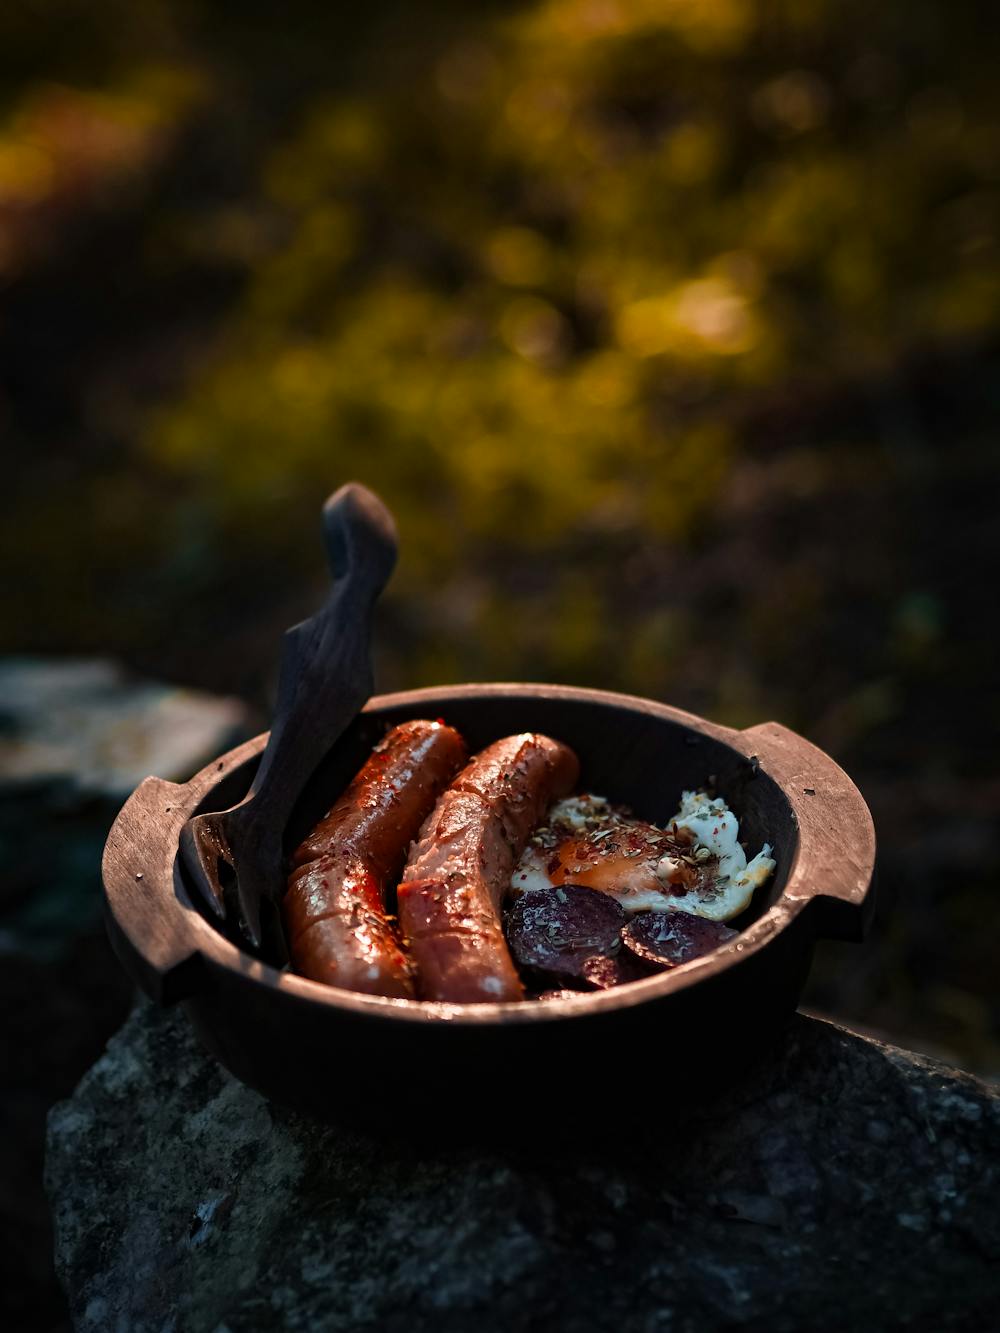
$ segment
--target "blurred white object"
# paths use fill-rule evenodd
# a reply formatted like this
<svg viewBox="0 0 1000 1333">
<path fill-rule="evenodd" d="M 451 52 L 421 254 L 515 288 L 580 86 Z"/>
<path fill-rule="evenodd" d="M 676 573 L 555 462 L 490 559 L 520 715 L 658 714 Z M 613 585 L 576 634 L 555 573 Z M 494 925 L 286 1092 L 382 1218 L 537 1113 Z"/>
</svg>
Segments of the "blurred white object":
<svg viewBox="0 0 1000 1333">
<path fill-rule="evenodd" d="M 151 774 L 174 780 L 187 779 L 204 764 L 248 734 L 250 714 L 241 701 L 153 682 L 130 679 L 116 663 L 101 659 L 10 658 L 0 662 L 0 781 L 6 788 L 54 784 L 76 795 L 124 799 L 143 778 Z"/>
</svg>

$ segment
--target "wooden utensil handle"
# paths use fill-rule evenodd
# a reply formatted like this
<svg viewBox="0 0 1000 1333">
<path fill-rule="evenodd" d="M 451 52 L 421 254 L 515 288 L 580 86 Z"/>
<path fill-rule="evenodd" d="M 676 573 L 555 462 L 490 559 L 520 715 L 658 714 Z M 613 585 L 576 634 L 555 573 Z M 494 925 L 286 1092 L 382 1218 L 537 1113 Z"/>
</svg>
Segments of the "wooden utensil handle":
<svg viewBox="0 0 1000 1333">
<path fill-rule="evenodd" d="M 370 651 L 371 624 L 374 605 L 396 564 L 397 542 L 394 520 L 377 496 L 356 482 L 340 487 L 323 507 L 323 537 L 335 584 L 327 601 L 317 614 L 289 630 L 284 638 L 275 717 L 267 748 L 246 805 L 246 825 L 237 810 L 233 818 L 253 841 L 249 826 L 283 829 L 288 814 L 314 770 L 373 691 Z"/>
<path fill-rule="evenodd" d="M 352 574 L 360 589 L 367 582 L 373 599 L 377 597 L 388 581 L 396 562 L 398 545 L 398 537 L 394 520 L 385 506 L 375 494 L 358 483 L 348 483 L 332 494 L 322 507 L 323 533 L 329 565 L 335 580 Z"/>
</svg>

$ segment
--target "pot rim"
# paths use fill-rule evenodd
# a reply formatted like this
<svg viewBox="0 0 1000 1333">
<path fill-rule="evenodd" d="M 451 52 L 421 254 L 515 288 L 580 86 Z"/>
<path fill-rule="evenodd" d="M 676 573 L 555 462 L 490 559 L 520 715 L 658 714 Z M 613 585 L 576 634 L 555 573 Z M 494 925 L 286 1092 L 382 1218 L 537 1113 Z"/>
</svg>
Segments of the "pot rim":
<svg viewBox="0 0 1000 1333">
<path fill-rule="evenodd" d="M 871 913 L 876 840 L 872 819 L 861 793 L 837 763 L 810 742 L 774 721 L 737 731 L 666 704 L 636 696 L 588 688 L 512 682 L 427 687 L 371 697 L 362 713 L 428 704 L 436 713 L 456 699 L 535 698 L 575 701 L 643 713 L 713 738 L 748 760 L 754 758 L 787 798 L 798 837 L 784 888 L 775 902 L 735 940 L 705 956 L 627 985 L 549 1003 L 501 1002 L 457 1004 L 366 995 L 325 985 L 258 961 L 229 940 L 201 913 L 189 895 L 176 860 L 180 828 L 224 776 L 261 752 L 268 738 L 265 732 L 213 760 L 184 785 L 148 777 L 127 800 L 108 837 L 103 865 L 109 931 L 126 969 L 152 998 L 165 1003 L 194 996 L 204 986 L 206 970 L 219 969 L 301 1001 L 376 1020 L 471 1026 L 565 1021 L 585 1015 L 627 1009 L 690 988 L 728 969 L 744 965 L 809 908 L 816 935 L 861 939 Z"/>
</svg>

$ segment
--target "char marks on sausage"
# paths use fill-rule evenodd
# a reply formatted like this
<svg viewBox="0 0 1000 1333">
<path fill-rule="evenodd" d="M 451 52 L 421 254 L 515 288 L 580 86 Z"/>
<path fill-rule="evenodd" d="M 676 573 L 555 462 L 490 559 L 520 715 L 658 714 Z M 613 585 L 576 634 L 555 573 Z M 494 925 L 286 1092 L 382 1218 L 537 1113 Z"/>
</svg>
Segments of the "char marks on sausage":
<svg viewBox="0 0 1000 1333">
<path fill-rule="evenodd" d="M 294 970 L 312 979 L 354 991 L 405 998 L 413 995 L 411 968 L 386 909 L 385 892 L 399 874 L 409 846 L 439 796 L 466 758 L 466 747 L 460 733 L 442 723 L 421 720 L 402 723 L 389 732 L 330 811 L 300 844 L 292 858 L 293 869 L 282 908 Z"/>
<path fill-rule="evenodd" d="M 439 799 L 420 831 L 419 841 L 410 854 L 398 892 L 399 923 L 417 972 L 417 986 L 421 998 L 462 1003 L 523 999 L 524 989 L 504 939 L 500 908 L 515 864 L 531 832 L 552 801 L 566 795 L 578 781 L 579 762 L 570 748 L 539 733 L 525 733 L 499 740 L 482 751 L 461 772 Z"/>
</svg>

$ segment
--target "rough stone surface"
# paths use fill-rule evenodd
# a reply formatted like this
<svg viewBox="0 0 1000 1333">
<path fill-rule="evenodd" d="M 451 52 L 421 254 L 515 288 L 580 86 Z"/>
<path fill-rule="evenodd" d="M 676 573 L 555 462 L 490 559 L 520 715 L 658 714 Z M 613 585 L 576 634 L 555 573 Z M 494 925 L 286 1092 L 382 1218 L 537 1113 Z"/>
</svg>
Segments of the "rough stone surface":
<svg viewBox="0 0 1000 1333">
<path fill-rule="evenodd" d="M 725 1099 L 673 1126 L 662 1116 L 663 1091 L 623 1080 L 621 1119 L 596 1125 L 585 1147 L 566 1144 L 566 1108 L 536 1108 L 537 1130 L 529 1147 L 493 1144 L 416 1156 L 353 1130 L 321 1125 L 268 1102 L 230 1078 L 201 1051 L 181 1014 L 142 1005 L 49 1123 L 47 1186 L 55 1218 L 57 1264 L 78 1330 L 243 1333 L 268 1329 L 460 1333 L 740 1330 L 979 1329 L 995 1326 L 1000 1266 L 1000 1093 L 970 1076 L 813 1019 L 797 1016 L 775 1056 Z"/>
<path fill-rule="evenodd" d="M 249 735 L 249 712 L 242 703 L 154 682 L 129 680 L 121 668 L 108 660 L 11 658 L 0 662 L 0 854 L 5 870 L 0 889 L 0 955 L 20 954 L 47 961 L 57 957 L 80 933 L 98 924 L 100 912 L 99 867 L 106 832 L 125 797 L 149 774 L 184 781 L 215 756 Z"/>
<path fill-rule="evenodd" d="M 118 665 L 106 660 L 11 658 L 0 663 L 0 780 L 5 788 L 43 785 L 66 788 L 79 795 L 122 801 L 143 778 L 151 774 L 170 779 L 187 779 L 196 768 L 244 736 L 248 710 L 241 702 L 154 682 L 129 681 Z"/>
<path fill-rule="evenodd" d="M 50 1218 L 40 1183 L 46 1115 L 54 1101 L 66 1096 L 128 1013 L 132 987 L 113 957 L 101 923 L 100 855 L 111 823 L 132 785 L 149 773 L 183 780 L 249 732 L 253 720 L 244 704 L 154 682 L 135 680 L 112 662 L 85 659 L 11 658 L 0 661 L 0 988 L 0 1226 L 6 1282 L 0 1284 L 0 1328 L 17 1333 L 30 1328 L 64 1328 L 65 1312 L 52 1271 Z"/>
</svg>

